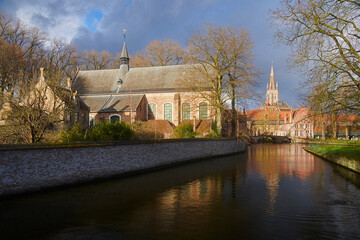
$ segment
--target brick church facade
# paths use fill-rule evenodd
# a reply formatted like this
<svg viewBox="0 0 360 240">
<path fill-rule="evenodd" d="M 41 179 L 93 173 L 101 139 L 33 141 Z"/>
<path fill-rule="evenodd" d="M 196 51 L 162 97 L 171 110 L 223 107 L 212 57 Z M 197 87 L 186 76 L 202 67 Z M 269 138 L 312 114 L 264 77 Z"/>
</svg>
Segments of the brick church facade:
<svg viewBox="0 0 360 240">
<path fill-rule="evenodd" d="M 90 107 L 89 121 L 90 125 L 108 120 L 112 122 L 119 121 L 124 121 L 130 123 L 137 121 L 146 121 L 150 120 L 161 121 L 165 121 L 172 126 L 176 126 L 185 121 L 196 121 L 198 127 L 203 122 L 210 122 L 213 114 L 213 110 L 208 102 L 197 93 L 188 83 L 185 79 L 196 76 L 195 69 L 192 65 L 182 65 L 130 68 L 129 63 L 129 58 L 125 42 L 124 43 L 120 59 L 120 65 L 119 69 L 79 71 L 74 80 L 72 87 L 73 91 L 77 91 L 77 95 Z M 205 84 L 202 89 L 205 91 L 211 87 Z"/>
</svg>

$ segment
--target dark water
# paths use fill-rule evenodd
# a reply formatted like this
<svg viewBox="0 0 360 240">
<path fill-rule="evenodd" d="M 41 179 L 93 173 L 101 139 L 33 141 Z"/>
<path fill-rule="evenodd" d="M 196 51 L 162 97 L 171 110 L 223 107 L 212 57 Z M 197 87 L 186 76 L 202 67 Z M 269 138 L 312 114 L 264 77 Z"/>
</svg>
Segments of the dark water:
<svg viewBox="0 0 360 240">
<path fill-rule="evenodd" d="M 62 239 L 80 240 L 97 239 L 360 239 L 360 176 L 319 159 L 303 151 L 301 145 L 253 145 L 246 154 L 238 155 L 204 161 L 138 176 L 63 190 L 0 201 L 0 239 Z"/>
</svg>

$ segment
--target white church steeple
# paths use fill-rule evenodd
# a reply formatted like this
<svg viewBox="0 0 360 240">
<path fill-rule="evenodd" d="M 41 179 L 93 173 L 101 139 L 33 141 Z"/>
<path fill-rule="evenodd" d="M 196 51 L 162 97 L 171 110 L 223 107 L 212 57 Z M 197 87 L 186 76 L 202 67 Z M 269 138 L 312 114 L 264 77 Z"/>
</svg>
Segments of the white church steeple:
<svg viewBox="0 0 360 240">
<path fill-rule="evenodd" d="M 268 86 L 267 84 L 266 102 L 265 104 L 268 105 L 276 105 L 279 100 L 278 88 L 278 84 L 275 85 L 274 76 L 274 74 L 273 65 L 271 66 L 270 79 Z"/>
</svg>

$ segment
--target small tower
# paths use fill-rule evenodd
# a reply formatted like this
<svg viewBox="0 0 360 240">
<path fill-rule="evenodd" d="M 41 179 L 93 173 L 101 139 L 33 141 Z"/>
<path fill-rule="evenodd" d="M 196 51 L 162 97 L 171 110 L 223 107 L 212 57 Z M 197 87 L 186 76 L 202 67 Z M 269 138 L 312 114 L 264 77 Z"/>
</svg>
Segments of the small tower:
<svg viewBox="0 0 360 240">
<path fill-rule="evenodd" d="M 126 37 L 125 32 L 126 34 L 126 29 L 123 30 L 124 34 L 124 42 L 122 51 L 120 59 L 120 69 L 121 77 L 123 77 L 129 70 L 129 61 L 130 61 L 127 50 L 126 45 Z"/>
</svg>

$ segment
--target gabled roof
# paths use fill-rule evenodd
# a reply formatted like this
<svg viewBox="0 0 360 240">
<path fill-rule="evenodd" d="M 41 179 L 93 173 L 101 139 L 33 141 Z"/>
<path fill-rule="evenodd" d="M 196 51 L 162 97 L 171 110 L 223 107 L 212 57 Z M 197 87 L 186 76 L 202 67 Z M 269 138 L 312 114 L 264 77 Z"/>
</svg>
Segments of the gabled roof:
<svg viewBox="0 0 360 240">
<path fill-rule="evenodd" d="M 100 70 L 80 71 L 74 81 L 73 88 L 75 90 L 81 95 L 96 94 L 106 94 L 130 92 L 144 93 L 158 91 L 172 91 L 189 90 L 194 87 L 190 83 L 190 79 L 198 80 L 200 78 L 195 76 L 199 74 L 193 65 L 173 65 L 171 66 L 145 67 L 139 68 L 131 68 L 124 78 L 120 80 L 121 73 L 119 69 Z M 204 82 L 204 88 L 209 88 L 211 84 Z M 117 85 L 121 81 L 122 85 Z"/>
<path fill-rule="evenodd" d="M 126 75 L 122 86 L 120 91 L 138 91 L 142 92 L 153 91 L 166 91 L 186 89 L 191 89 L 193 86 L 190 85 L 189 80 L 192 78 L 196 78 L 197 72 L 193 65 L 174 65 L 170 66 L 147 67 L 139 68 L 132 68 Z"/>
<path fill-rule="evenodd" d="M 97 70 L 79 71 L 74 81 L 72 88 L 77 91 L 79 95 L 86 94 L 115 93 L 117 88 L 118 82 L 120 79 L 120 69 L 108 69 L 106 70 Z"/>
<path fill-rule="evenodd" d="M 131 111 L 136 111 L 136 109 L 144 96 L 141 94 L 134 94 L 132 95 L 110 95 L 88 96 L 83 96 L 81 97 L 84 102 L 90 107 L 90 111 L 93 112 L 108 112 Z"/>
</svg>

